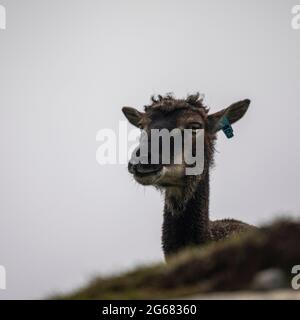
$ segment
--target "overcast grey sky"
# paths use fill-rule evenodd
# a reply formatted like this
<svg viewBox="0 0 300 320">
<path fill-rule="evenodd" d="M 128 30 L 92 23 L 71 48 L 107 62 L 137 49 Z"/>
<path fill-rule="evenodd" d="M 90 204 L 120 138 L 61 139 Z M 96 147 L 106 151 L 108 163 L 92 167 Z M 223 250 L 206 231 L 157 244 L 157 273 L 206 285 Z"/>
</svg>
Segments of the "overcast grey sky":
<svg viewBox="0 0 300 320">
<path fill-rule="evenodd" d="M 210 211 L 212 219 L 232 217 L 256 224 L 270 220 L 280 213 L 300 216 L 299 175 L 299 122 L 300 32 L 291 29 L 291 8 L 298 2 L 287 0 L 204 0 L 148 1 L 128 0 L 124 1 L 76 0 L 0 0 L 7 10 L 7 30 L 0 30 L 0 198 L 0 264 L 7 268 L 7 291 L 0 291 L 0 298 L 26 298 L 43 297 L 49 293 L 71 289 L 84 283 L 96 274 L 104 274 L 126 270 L 136 265 L 163 259 L 160 241 L 162 217 L 162 197 L 154 189 L 137 186 L 129 175 L 125 165 L 99 166 L 94 158 L 99 145 L 94 138 L 100 128 L 117 128 L 119 120 L 124 119 L 120 109 L 124 105 L 140 107 L 149 102 L 150 94 L 173 92 L 179 97 L 198 91 L 206 95 L 206 102 L 214 112 L 241 99 L 250 98 L 252 103 L 248 113 L 235 127 L 235 139 L 227 140 L 221 132 L 217 145 L 216 167 L 211 174 L 211 204 Z"/>
</svg>

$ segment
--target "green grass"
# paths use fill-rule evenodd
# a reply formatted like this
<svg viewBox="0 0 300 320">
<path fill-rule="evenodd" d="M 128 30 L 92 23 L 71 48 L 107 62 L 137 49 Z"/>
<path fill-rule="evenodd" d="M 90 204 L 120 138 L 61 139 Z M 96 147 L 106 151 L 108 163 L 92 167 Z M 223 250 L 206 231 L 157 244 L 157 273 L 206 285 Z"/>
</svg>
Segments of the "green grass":
<svg viewBox="0 0 300 320">
<path fill-rule="evenodd" d="M 279 220 L 270 225 L 248 233 L 238 238 L 237 237 L 215 243 L 211 243 L 200 248 L 190 248 L 171 258 L 168 264 L 162 263 L 145 267 L 139 267 L 132 271 L 113 276 L 95 279 L 86 286 L 71 293 L 53 297 L 57 299 L 157 299 L 183 297 L 201 293 L 250 289 L 253 277 L 260 271 L 272 268 L 281 269 L 285 274 L 289 275 L 293 265 L 300 264 L 300 248 L 299 244 L 300 234 L 300 222 L 288 220 Z"/>
</svg>

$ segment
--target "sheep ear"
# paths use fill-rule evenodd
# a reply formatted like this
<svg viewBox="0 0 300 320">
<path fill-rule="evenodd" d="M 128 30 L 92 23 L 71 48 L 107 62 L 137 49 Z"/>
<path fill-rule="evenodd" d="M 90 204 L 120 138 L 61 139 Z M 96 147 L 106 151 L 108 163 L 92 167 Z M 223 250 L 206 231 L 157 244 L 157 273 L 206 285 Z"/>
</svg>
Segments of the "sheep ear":
<svg viewBox="0 0 300 320">
<path fill-rule="evenodd" d="M 140 112 L 134 108 L 130 107 L 124 107 L 123 106 L 122 111 L 130 123 L 136 127 L 139 127 L 142 119 L 144 118 L 145 114 L 145 113 Z"/>
<path fill-rule="evenodd" d="M 247 111 L 251 101 L 247 99 L 235 103 L 228 107 L 216 113 L 212 114 L 208 116 L 208 127 L 210 131 L 214 133 L 222 129 L 222 124 L 225 117 L 227 118 L 230 124 L 232 124 L 236 122 L 242 118 L 245 114 Z"/>
</svg>

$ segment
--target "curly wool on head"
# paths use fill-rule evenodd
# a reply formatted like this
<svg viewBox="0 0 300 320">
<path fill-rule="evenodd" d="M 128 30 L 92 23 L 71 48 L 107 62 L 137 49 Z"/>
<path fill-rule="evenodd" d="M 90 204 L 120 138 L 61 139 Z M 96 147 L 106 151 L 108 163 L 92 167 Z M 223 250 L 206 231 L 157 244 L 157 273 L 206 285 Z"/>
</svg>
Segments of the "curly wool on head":
<svg viewBox="0 0 300 320">
<path fill-rule="evenodd" d="M 192 109 L 200 112 L 204 115 L 207 115 L 209 111 L 208 107 L 204 105 L 203 101 L 205 97 L 198 92 L 194 94 L 188 95 L 186 99 L 176 99 L 171 92 L 163 96 L 159 95 L 156 97 L 152 95 L 151 100 L 152 104 L 144 106 L 145 112 L 151 113 L 151 111 L 158 110 L 165 112 L 171 112 L 177 109 Z"/>
</svg>

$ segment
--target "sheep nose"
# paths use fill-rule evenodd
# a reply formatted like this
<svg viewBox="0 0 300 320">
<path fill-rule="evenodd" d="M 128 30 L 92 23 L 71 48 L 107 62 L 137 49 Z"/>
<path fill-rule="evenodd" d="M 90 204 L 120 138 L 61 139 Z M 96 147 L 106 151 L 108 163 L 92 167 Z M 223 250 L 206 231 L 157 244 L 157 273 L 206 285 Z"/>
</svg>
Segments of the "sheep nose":
<svg viewBox="0 0 300 320">
<path fill-rule="evenodd" d="M 129 173 L 134 174 L 135 172 L 135 165 L 130 162 L 128 164 L 128 169 Z"/>
<path fill-rule="evenodd" d="M 163 168 L 162 164 L 151 164 L 151 155 L 148 151 L 148 154 L 144 155 L 141 154 L 141 151 L 139 146 L 133 153 L 131 158 L 128 164 L 128 171 L 132 174 L 142 175 L 153 174 L 158 172 Z"/>
<path fill-rule="evenodd" d="M 140 163 L 136 164 L 133 164 L 129 162 L 128 167 L 129 172 L 132 174 L 138 174 L 142 175 L 153 174 L 158 172 L 162 169 L 162 165 L 158 164 L 144 164 Z"/>
</svg>

